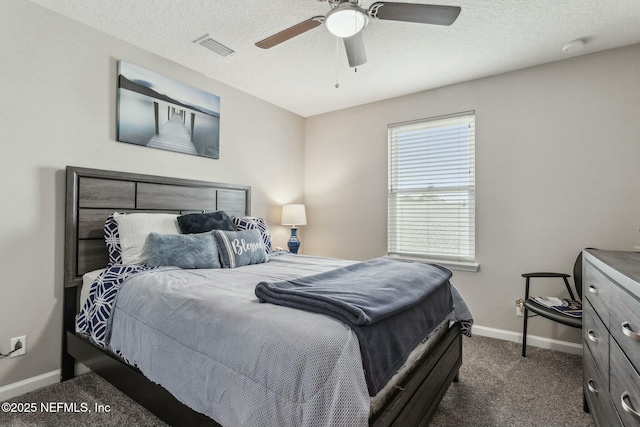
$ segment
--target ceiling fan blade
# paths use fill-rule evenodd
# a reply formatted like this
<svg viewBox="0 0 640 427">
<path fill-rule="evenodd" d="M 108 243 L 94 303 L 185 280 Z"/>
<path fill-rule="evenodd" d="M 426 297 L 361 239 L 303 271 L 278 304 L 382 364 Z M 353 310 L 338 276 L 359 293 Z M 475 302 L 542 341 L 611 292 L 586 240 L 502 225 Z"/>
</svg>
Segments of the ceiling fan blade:
<svg viewBox="0 0 640 427">
<path fill-rule="evenodd" d="M 356 67 L 361 65 L 367 62 L 367 59 L 364 45 L 364 41 L 362 36 L 362 32 L 358 32 L 353 36 L 347 38 L 343 38 L 343 40 L 350 68 Z"/>
<path fill-rule="evenodd" d="M 316 16 L 299 23 L 280 32 L 255 43 L 256 46 L 264 49 L 268 49 L 286 41 L 303 33 L 321 25 L 324 19 L 324 16 Z"/>
<path fill-rule="evenodd" d="M 409 3 L 375 2 L 369 9 L 369 16 L 384 20 L 390 20 L 449 26 L 456 20 L 461 11 L 461 7 Z"/>
</svg>

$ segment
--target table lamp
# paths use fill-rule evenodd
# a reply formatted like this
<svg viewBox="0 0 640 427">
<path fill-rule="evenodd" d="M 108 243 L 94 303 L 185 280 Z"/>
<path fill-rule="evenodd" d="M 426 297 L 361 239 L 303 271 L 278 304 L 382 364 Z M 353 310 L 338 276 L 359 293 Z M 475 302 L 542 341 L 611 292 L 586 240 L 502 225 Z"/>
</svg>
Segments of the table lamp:
<svg viewBox="0 0 640 427">
<path fill-rule="evenodd" d="M 306 215 L 305 206 L 302 204 L 292 204 L 288 205 L 283 205 L 282 212 L 281 225 L 291 225 L 291 235 L 288 244 L 289 251 L 294 254 L 297 254 L 300 246 L 300 241 L 297 236 L 297 229 L 296 225 L 306 225 Z"/>
</svg>

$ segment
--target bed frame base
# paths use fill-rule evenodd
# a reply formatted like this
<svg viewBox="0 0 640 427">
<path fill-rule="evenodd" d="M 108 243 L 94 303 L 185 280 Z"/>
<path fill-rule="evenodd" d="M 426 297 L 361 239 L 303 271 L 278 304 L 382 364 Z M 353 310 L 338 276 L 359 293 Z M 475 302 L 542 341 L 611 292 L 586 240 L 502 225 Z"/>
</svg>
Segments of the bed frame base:
<svg viewBox="0 0 640 427">
<path fill-rule="evenodd" d="M 439 404 L 452 382 L 459 382 L 459 369 L 462 363 L 462 336 L 459 325 L 455 323 L 449 330 L 439 343 L 433 347 L 422 358 L 404 384 L 401 384 L 394 395 L 390 397 L 388 402 L 370 421 L 370 427 L 427 426 L 437 410 Z"/>
<path fill-rule="evenodd" d="M 370 427 L 427 426 L 452 381 L 457 381 L 462 359 L 462 336 L 458 325 L 454 324 L 438 344 L 428 352 L 404 384 L 400 385 L 384 407 L 370 421 Z M 179 401 L 165 389 L 149 380 L 139 371 L 90 343 L 70 330 L 65 331 L 66 347 L 65 356 L 68 360 L 81 362 L 132 399 L 143 406 L 163 421 L 172 426 L 197 426 L 222 427 L 217 422 L 206 416 L 193 410 Z M 62 380 L 73 378 L 73 369 L 69 371 L 63 371 Z"/>
</svg>

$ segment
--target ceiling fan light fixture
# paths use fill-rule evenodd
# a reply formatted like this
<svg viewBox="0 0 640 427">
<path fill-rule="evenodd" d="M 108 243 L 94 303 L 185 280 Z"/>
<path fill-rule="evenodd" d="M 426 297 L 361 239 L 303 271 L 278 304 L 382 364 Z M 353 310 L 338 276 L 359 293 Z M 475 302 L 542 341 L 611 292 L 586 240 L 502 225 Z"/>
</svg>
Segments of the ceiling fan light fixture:
<svg viewBox="0 0 640 427">
<path fill-rule="evenodd" d="M 324 23 L 330 33 L 338 37 L 345 38 L 351 37 L 361 31 L 368 24 L 368 19 L 366 11 L 350 3 L 345 3 L 333 9 L 325 15 Z"/>
</svg>

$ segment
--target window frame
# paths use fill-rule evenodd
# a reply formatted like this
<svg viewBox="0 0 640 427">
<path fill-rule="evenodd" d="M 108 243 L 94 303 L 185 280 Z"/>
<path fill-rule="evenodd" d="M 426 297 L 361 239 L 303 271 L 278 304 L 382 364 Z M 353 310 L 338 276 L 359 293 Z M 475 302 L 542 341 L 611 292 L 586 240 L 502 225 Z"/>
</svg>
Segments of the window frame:
<svg viewBox="0 0 640 427">
<path fill-rule="evenodd" d="M 475 135 L 475 111 L 471 110 L 459 113 L 389 124 L 388 129 L 388 175 L 387 216 L 387 254 L 391 257 L 437 263 L 456 270 L 477 271 L 479 267 L 476 258 L 476 241 L 475 224 L 476 220 L 475 155 L 476 140 Z M 457 221 L 455 239 L 464 242 L 464 236 L 469 238 L 467 249 L 459 250 L 466 243 L 458 244 L 458 252 L 452 254 L 435 251 L 433 244 L 428 251 L 406 251 L 410 244 L 397 243 L 409 236 L 428 236 L 429 232 L 421 233 L 404 232 L 401 228 L 403 208 L 396 208 L 399 197 L 411 195 L 434 196 L 457 193 L 462 195 L 460 204 L 467 202 L 468 213 L 464 216 L 469 217 L 468 221 Z M 425 157 L 424 161 L 411 161 L 403 166 L 397 165 L 403 160 L 399 160 L 398 151 L 403 131 L 405 139 L 411 132 L 422 131 L 426 133 L 452 126 L 464 125 L 469 124 L 469 133 L 467 138 L 455 138 L 440 147 L 434 135 L 419 139 L 419 142 L 410 142 L 412 149 L 425 150 L 420 154 Z M 469 144 L 465 154 L 456 154 L 456 159 L 461 161 L 464 166 L 452 167 L 446 164 L 447 160 L 440 160 L 429 163 L 428 156 L 434 154 L 427 152 L 435 147 L 447 149 L 456 148 L 454 144 L 465 144 Z M 443 167 L 452 172 L 453 178 L 434 178 L 433 170 Z M 446 204 L 445 197 L 433 204 L 426 201 L 423 205 L 436 209 L 437 203 Z M 429 167 L 424 174 L 415 174 L 416 167 Z M 400 183 L 407 174 L 407 170 L 412 170 L 411 178 L 404 179 L 406 184 Z M 465 161 L 468 161 L 468 176 L 461 178 L 464 174 Z M 416 184 L 422 181 L 436 182 L 436 185 Z M 415 206 L 422 205 L 414 200 Z M 457 208 L 463 213 L 465 208 Z"/>
</svg>

